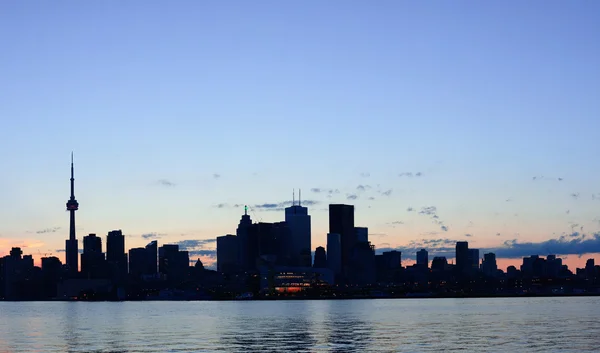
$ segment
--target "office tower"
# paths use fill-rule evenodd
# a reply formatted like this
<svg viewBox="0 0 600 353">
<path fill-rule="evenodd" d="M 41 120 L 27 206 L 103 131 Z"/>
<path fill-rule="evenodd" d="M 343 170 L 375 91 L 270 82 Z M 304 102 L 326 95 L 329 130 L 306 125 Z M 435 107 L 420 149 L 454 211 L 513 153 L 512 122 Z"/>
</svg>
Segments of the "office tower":
<svg viewBox="0 0 600 353">
<path fill-rule="evenodd" d="M 417 251 L 416 256 L 416 264 L 421 267 L 426 268 L 428 268 L 428 251 L 424 249 L 420 249 L 422 250 Z"/>
<path fill-rule="evenodd" d="M 75 213 L 78 209 L 79 204 L 75 198 L 74 191 L 74 173 L 73 152 L 71 158 L 71 170 L 70 189 L 71 193 L 70 198 L 66 204 L 67 210 L 70 214 L 70 218 L 69 239 L 66 240 L 65 257 L 67 267 L 69 275 L 72 276 L 76 275 L 78 271 L 78 260 L 79 256 L 78 251 L 78 240 L 76 239 L 75 218 Z"/>
<path fill-rule="evenodd" d="M 561 271 L 562 264 L 562 260 L 560 258 L 556 258 L 556 255 L 549 255 L 546 257 L 547 273 L 548 277 L 551 278 L 557 278 L 559 275 Z"/>
<path fill-rule="evenodd" d="M 469 266 L 470 268 L 474 270 L 478 270 L 480 266 L 479 265 L 479 249 L 469 249 L 469 255 L 468 259 L 470 265 Z"/>
<path fill-rule="evenodd" d="M 101 238 L 96 236 L 96 234 L 90 234 L 87 236 L 83 237 L 83 252 L 81 255 L 81 272 L 85 278 L 98 278 L 102 277 L 105 257 L 102 251 L 102 243 Z"/>
<path fill-rule="evenodd" d="M 325 248 L 324 248 L 320 246 L 316 248 L 313 267 L 316 268 L 326 268 L 327 266 L 327 257 L 326 253 Z"/>
<path fill-rule="evenodd" d="M 293 200 L 292 202 L 292 206 L 285 208 L 285 220 L 290 230 L 291 242 L 290 246 L 291 252 L 291 264 L 294 266 L 310 267 L 312 265 L 311 252 L 311 217 L 308 213 L 307 207 L 301 206 L 301 199 L 299 195 L 298 205 L 295 205 Z"/>
<path fill-rule="evenodd" d="M 254 268 L 255 261 L 256 260 L 252 257 L 257 255 L 257 252 L 250 254 L 251 250 L 254 251 L 254 248 L 250 250 L 250 241 L 248 232 L 248 228 L 252 225 L 252 221 L 248 213 L 248 207 L 244 205 L 244 215 L 242 216 L 236 231 L 236 235 L 238 238 L 238 245 L 239 249 L 238 251 L 240 270 L 246 271 Z"/>
<path fill-rule="evenodd" d="M 221 236 L 217 237 L 217 271 L 223 273 L 231 273 L 235 272 L 239 270 L 239 252 L 238 254 L 239 248 L 238 240 L 237 236 L 228 234 L 229 235 Z"/>
<path fill-rule="evenodd" d="M 327 233 L 327 267 L 333 272 L 334 276 L 340 275 L 341 271 L 341 239 L 340 234 L 334 233 Z"/>
<path fill-rule="evenodd" d="M 384 264 L 387 269 L 397 269 L 401 267 L 401 252 L 399 251 L 394 250 L 390 251 L 384 252 L 382 254 L 382 260 Z"/>
<path fill-rule="evenodd" d="M 121 230 L 114 230 L 109 232 L 107 236 L 106 253 L 106 258 L 111 276 L 115 280 L 123 280 L 127 274 L 127 255 L 125 252 L 125 240 Z"/>
<path fill-rule="evenodd" d="M 156 275 L 158 272 L 158 248 L 157 241 L 155 240 L 147 244 L 145 248 L 147 254 L 146 258 L 147 262 L 146 267 L 144 274 L 151 275 Z"/>
<path fill-rule="evenodd" d="M 359 242 L 368 242 L 368 228 L 366 227 L 355 227 L 356 241 Z"/>
<path fill-rule="evenodd" d="M 174 244 L 166 244 L 159 248 L 158 255 L 159 253 L 159 272 L 167 276 L 167 280 L 173 283 L 182 283 L 186 278 L 189 271 L 189 251 L 180 251 L 178 245 Z"/>
<path fill-rule="evenodd" d="M 128 253 L 129 267 L 128 271 L 129 275 L 135 278 L 141 278 L 145 273 L 147 267 L 148 259 L 147 260 L 148 253 L 145 248 L 131 248 Z"/>
<path fill-rule="evenodd" d="M 375 247 L 368 242 L 357 242 L 352 249 L 352 251 L 349 264 L 347 268 L 347 279 L 351 285 L 368 285 L 376 282 Z M 399 257 L 395 257 L 399 261 Z"/>
<path fill-rule="evenodd" d="M 496 255 L 493 253 L 485 253 L 484 256 L 481 266 L 482 271 L 485 276 L 491 277 L 495 277 L 497 274 L 497 269 L 498 271 L 496 260 Z"/>
<path fill-rule="evenodd" d="M 329 204 L 329 233 L 336 233 L 340 235 L 341 247 L 341 274 L 347 277 L 353 249 L 357 242 L 354 224 L 354 205 L 336 204 Z"/>
<path fill-rule="evenodd" d="M 463 274 L 467 272 L 471 265 L 469 262 L 469 253 L 468 242 L 464 241 L 457 241 L 456 244 L 456 251 L 455 255 L 456 261 L 456 267 L 459 273 Z"/>
<path fill-rule="evenodd" d="M 432 272 L 441 272 L 445 271 L 448 266 L 448 263 L 446 257 L 434 257 L 431 264 L 431 268 Z"/>
<path fill-rule="evenodd" d="M 249 261 L 247 265 L 250 269 L 255 269 L 262 264 L 281 265 L 285 266 L 290 264 L 290 245 L 291 232 L 286 222 L 280 222 L 272 223 L 260 222 L 250 225 L 247 229 L 248 241 L 246 249 L 247 251 L 247 257 Z"/>
</svg>

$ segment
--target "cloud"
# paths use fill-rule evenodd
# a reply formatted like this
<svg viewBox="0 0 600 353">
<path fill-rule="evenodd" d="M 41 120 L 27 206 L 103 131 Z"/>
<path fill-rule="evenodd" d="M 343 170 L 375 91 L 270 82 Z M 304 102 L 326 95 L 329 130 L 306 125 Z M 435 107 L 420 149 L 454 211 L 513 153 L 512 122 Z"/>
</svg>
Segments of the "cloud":
<svg viewBox="0 0 600 353">
<path fill-rule="evenodd" d="M 391 195 L 393 190 L 391 189 L 381 192 L 381 195 L 388 196 L 390 196 Z"/>
<path fill-rule="evenodd" d="M 421 172 L 415 172 L 417 173 L 409 172 L 403 172 L 398 175 L 400 177 L 409 177 L 409 178 L 414 176 L 416 177 L 420 177 L 424 174 Z"/>
<path fill-rule="evenodd" d="M 556 255 L 582 255 L 592 253 L 600 253 L 600 233 L 588 235 L 575 232 L 568 235 L 563 235 L 556 239 L 552 239 L 536 243 L 532 242 L 519 243 L 516 239 L 506 241 L 502 247 L 485 249 L 488 251 L 494 252 L 498 258 L 521 258 L 536 254 L 541 255 L 555 254 Z"/>
<path fill-rule="evenodd" d="M 64 249 L 57 249 L 53 252 L 58 253 L 64 253 L 67 251 Z M 78 253 L 81 254 L 83 254 L 83 249 L 78 249 Z M 48 256 L 52 256 L 54 255 L 48 254 Z"/>
<path fill-rule="evenodd" d="M 419 213 L 419 214 L 430 215 L 435 215 L 437 211 L 437 208 L 434 206 L 429 206 L 427 207 L 423 207 Z"/>
<path fill-rule="evenodd" d="M 293 203 L 292 199 L 288 201 L 285 201 L 277 203 L 267 203 L 252 205 L 252 209 L 268 211 L 283 211 L 285 207 L 291 206 Z M 302 200 L 301 203 L 304 206 L 312 206 L 320 204 L 320 201 L 312 200 Z M 294 203 L 297 204 L 297 201 Z"/>
<path fill-rule="evenodd" d="M 560 178 L 559 176 L 558 181 L 563 181 L 563 178 Z"/>
<path fill-rule="evenodd" d="M 393 225 L 401 225 L 405 223 L 401 221 L 400 221 L 394 221 L 390 223 Z"/>
<path fill-rule="evenodd" d="M 220 208 L 224 208 L 228 207 L 228 204 L 224 203 L 220 203 L 216 205 L 213 207 Z"/>
<path fill-rule="evenodd" d="M 348 199 L 346 200 L 356 200 L 358 197 L 358 195 L 354 194 L 347 194 L 346 198 Z"/>
<path fill-rule="evenodd" d="M 216 238 L 212 238 L 214 239 L 198 239 L 184 240 L 173 243 L 180 246 L 180 250 L 194 251 L 192 250 L 206 250 L 203 248 L 207 245 L 208 245 L 216 243 Z"/>
<path fill-rule="evenodd" d="M 443 225 L 439 228 L 445 232 L 447 232 L 449 229 L 447 226 Z"/>
<path fill-rule="evenodd" d="M 364 172 L 359 174 L 361 175 L 359 176 L 364 177 L 370 177 L 370 173 L 368 172 Z"/>
<path fill-rule="evenodd" d="M 38 234 L 54 233 L 61 229 L 61 227 L 53 227 L 52 228 L 48 228 L 41 230 L 35 232 Z"/>
<path fill-rule="evenodd" d="M 579 193 L 571 193 L 570 196 L 575 199 L 578 199 L 580 195 Z"/>
<path fill-rule="evenodd" d="M 356 189 L 360 191 L 364 191 L 372 188 L 368 185 L 364 185 L 360 184 L 362 185 L 358 185 Z"/>
<path fill-rule="evenodd" d="M 213 176 L 214 179 L 218 179 L 221 178 L 221 175 L 217 173 L 214 173 Z"/>
<path fill-rule="evenodd" d="M 142 238 L 145 239 L 156 238 L 156 239 L 160 238 L 164 236 L 164 234 L 160 234 L 153 232 L 149 233 L 146 233 L 141 235 Z"/>
<path fill-rule="evenodd" d="M 172 187 L 176 185 L 176 184 L 166 179 L 161 179 L 157 181 L 160 185 L 168 187 Z"/>
<path fill-rule="evenodd" d="M 474 235 L 470 234 L 468 234 L 468 233 L 463 236 L 467 237 L 471 237 Z"/>
<path fill-rule="evenodd" d="M 375 200 L 375 197 L 372 197 L 372 196 L 367 199 L 369 200 Z"/>
<path fill-rule="evenodd" d="M 338 189 L 320 188 L 311 188 L 311 192 L 316 193 L 323 193 L 331 195 L 340 193 L 340 190 Z"/>
<path fill-rule="evenodd" d="M 414 208 L 412 207 L 408 207 L 407 210 L 407 212 L 414 212 Z"/>
<path fill-rule="evenodd" d="M 501 233 L 496 233 L 496 236 L 501 236 Z"/>
</svg>

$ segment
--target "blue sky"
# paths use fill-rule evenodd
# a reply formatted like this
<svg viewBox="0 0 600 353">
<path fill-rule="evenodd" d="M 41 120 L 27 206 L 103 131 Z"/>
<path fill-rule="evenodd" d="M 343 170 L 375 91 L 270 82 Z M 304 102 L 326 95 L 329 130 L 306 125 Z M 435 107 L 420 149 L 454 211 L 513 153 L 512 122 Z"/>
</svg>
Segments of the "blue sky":
<svg viewBox="0 0 600 353">
<path fill-rule="evenodd" d="M 480 247 L 501 246 L 505 241 L 542 242 L 576 231 L 592 235 L 600 230 L 599 142 L 600 120 L 600 4 L 593 2 L 536 1 L 514 2 L 303 1 L 243 1 L 45 2 L 17 1 L 0 3 L 0 143 L 1 171 L 0 252 L 7 252 L 10 245 L 21 244 L 43 252 L 63 248 L 69 222 L 64 206 L 68 197 L 69 159 L 71 150 L 75 151 L 79 238 L 88 233 L 106 234 L 109 230 L 123 228 L 129 248 L 147 243 L 141 234 L 161 233 L 160 242 L 206 239 L 234 231 L 242 210 L 231 205 L 277 203 L 291 199 L 292 188 L 303 188 L 303 199 L 313 200 L 313 247 L 325 244 L 328 202 L 355 203 L 358 223 L 371 228 L 371 240 L 379 247 L 403 246 L 423 238 L 465 239 Z M 282 220 L 283 213 L 254 208 L 253 213 L 264 221 Z M 434 205 L 438 219 L 418 212 Z M 339 190 L 331 198 L 313 188 Z"/>
</svg>

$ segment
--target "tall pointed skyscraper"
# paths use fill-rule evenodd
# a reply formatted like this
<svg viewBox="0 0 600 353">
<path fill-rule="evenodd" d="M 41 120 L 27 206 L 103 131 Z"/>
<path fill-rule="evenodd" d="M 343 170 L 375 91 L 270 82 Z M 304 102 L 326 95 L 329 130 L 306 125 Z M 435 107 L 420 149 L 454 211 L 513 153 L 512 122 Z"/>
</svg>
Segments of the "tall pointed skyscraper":
<svg viewBox="0 0 600 353">
<path fill-rule="evenodd" d="M 66 263 L 70 275 L 75 275 L 78 271 L 78 240 L 76 239 L 75 222 L 75 211 L 77 211 L 79 206 L 74 194 L 74 175 L 73 154 L 72 152 L 71 159 L 71 180 L 70 178 L 71 193 L 70 198 L 66 204 L 67 209 L 70 213 L 70 226 L 69 239 L 66 240 L 66 249 L 65 255 L 66 259 Z"/>
</svg>

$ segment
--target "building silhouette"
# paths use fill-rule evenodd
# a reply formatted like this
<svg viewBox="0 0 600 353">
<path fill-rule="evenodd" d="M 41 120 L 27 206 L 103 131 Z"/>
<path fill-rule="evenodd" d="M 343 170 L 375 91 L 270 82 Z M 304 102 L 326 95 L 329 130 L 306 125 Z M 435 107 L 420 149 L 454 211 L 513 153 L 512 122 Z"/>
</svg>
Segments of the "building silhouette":
<svg viewBox="0 0 600 353">
<path fill-rule="evenodd" d="M 471 263 L 469 261 L 469 253 L 468 242 L 464 241 L 456 241 L 455 251 L 456 267 L 458 273 L 462 275 L 468 273 L 469 268 L 471 267 Z"/>
<path fill-rule="evenodd" d="M 329 207 L 329 233 L 340 234 L 341 252 L 341 272 L 343 277 L 347 278 L 349 274 L 352 255 L 354 247 L 357 243 L 355 226 L 354 225 L 354 205 L 336 204 L 331 204 Z"/>
<path fill-rule="evenodd" d="M 422 249 L 416 252 L 416 264 L 420 267 L 424 268 L 428 268 L 429 264 L 428 256 L 428 252 L 426 249 Z"/>
<path fill-rule="evenodd" d="M 110 276 L 114 281 L 121 282 L 125 280 L 128 272 L 128 266 L 127 255 L 125 251 L 125 238 L 121 230 L 114 230 L 109 232 L 107 236 L 106 259 Z"/>
<path fill-rule="evenodd" d="M 316 268 L 327 268 L 327 255 L 324 247 L 318 246 L 320 247 L 316 247 L 313 267 Z"/>
<path fill-rule="evenodd" d="M 298 205 L 295 205 L 293 200 L 290 207 L 285 208 L 285 221 L 290 230 L 291 240 L 290 238 L 291 260 L 291 265 L 296 266 L 310 267 L 312 265 L 311 250 L 311 217 L 308 213 L 308 208 L 301 206 L 301 199 L 299 195 Z"/>
<path fill-rule="evenodd" d="M 327 233 L 327 267 L 331 270 L 333 274 L 336 278 L 340 276 L 341 272 L 341 238 L 340 234 L 336 233 Z"/>
<path fill-rule="evenodd" d="M 101 238 L 96 236 L 96 234 L 90 234 L 87 236 L 83 237 L 83 252 L 81 255 L 81 272 L 84 278 L 102 278 L 106 276 L 105 269 L 105 256 L 102 250 L 102 242 Z"/>
<path fill-rule="evenodd" d="M 66 204 L 67 211 L 69 211 L 70 215 L 69 237 L 66 241 L 65 255 L 66 265 L 70 276 L 75 276 L 79 269 L 78 260 L 79 256 L 78 247 L 78 241 L 76 237 L 75 214 L 79 206 L 74 194 L 74 173 L 73 152 L 71 155 L 71 169 L 70 188 L 71 194 L 69 199 Z"/>
<path fill-rule="evenodd" d="M 248 214 L 248 207 L 244 205 L 244 214 L 241 218 L 236 231 L 236 235 L 238 240 L 238 244 L 239 250 L 238 250 L 240 270 L 245 271 L 252 270 L 255 266 L 255 262 L 254 258 L 257 254 L 254 248 L 251 249 L 250 246 L 252 242 L 249 238 L 248 229 L 252 224 L 252 220 Z"/>
<path fill-rule="evenodd" d="M 234 235 L 228 234 L 228 235 L 217 237 L 217 271 L 223 273 L 233 273 L 239 271 L 239 250 L 238 237 Z"/>
<path fill-rule="evenodd" d="M 146 252 L 146 268 L 144 274 L 150 276 L 156 276 L 158 273 L 158 243 L 155 239 L 145 246 Z"/>
</svg>

